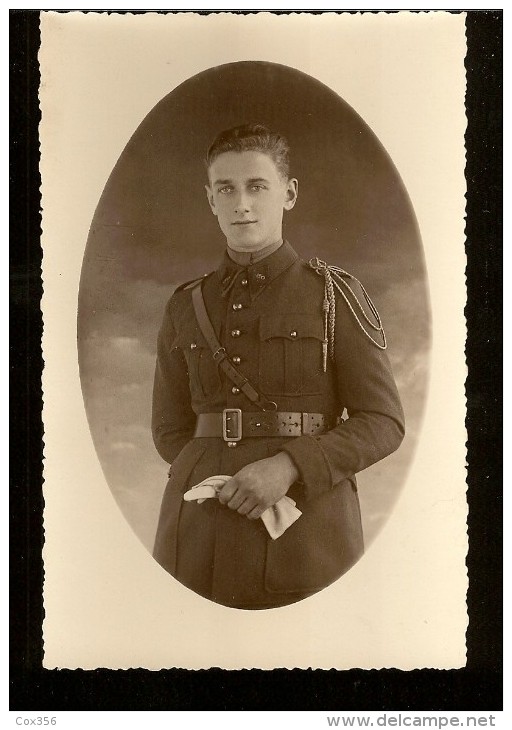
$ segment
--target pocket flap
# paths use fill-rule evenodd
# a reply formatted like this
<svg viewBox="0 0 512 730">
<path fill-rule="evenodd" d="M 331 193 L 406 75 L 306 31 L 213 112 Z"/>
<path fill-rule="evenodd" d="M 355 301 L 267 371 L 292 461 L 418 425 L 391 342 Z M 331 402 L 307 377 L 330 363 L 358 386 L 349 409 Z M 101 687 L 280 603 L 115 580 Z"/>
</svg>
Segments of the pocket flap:
<svg viewBox="0 0 512 730">
<path fill-rule="evenodd" d="M 171 345 L 171 349 L 176 349 L 180 348 L 186 350 L 192 350 L 198 348 L 208 348 L 208 345 L 202 333 L 198 327 L 189 326 L 189 327 L 184 328 L 179 332 L 177 334 Z"/>
<path fill-rule="evenodd" d="M 265 340 L 277 337 L 293 340 L 300 338 L 313 338 L 323 341 L 324 337 L 324 333 L 323 324 L 321 316 L 308 314 L 288 314 L 284 315 L 266 315 L 261 317 L 259 329 L 261 339 Z"/>
</svg>

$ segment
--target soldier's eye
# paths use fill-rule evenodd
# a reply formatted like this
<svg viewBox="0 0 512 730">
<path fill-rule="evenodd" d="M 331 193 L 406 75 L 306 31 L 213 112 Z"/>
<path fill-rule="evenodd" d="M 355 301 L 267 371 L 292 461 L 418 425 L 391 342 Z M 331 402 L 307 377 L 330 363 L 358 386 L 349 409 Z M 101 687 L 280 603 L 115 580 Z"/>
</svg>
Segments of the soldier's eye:
<svg viewBox="0 0 512 730">
<path fill-rule="evenodd" d="M 221 194 L 227 194 L 231 192 L 232 192 L 233 188 L 230 186 L 223 186 L 217 191 Z"/>
<path fill-rule="evenodd" d="M 255 184 L 252 186 L 252 190 L 259 191 L 264 190 L 265 188 L 265 186 L 260 184 Z"/>
</svg>

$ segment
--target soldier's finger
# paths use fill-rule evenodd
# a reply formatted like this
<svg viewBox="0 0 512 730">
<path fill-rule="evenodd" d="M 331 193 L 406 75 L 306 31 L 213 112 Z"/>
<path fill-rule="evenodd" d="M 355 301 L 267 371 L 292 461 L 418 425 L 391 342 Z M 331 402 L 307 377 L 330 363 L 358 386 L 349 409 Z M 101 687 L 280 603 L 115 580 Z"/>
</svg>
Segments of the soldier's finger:
<svg viewBox="0 0 512 730">
<path fill-rule="evenodd" d="M 232 499 L 237 490 L 237 486 L 235 480 L 232 479 L 223 486 L 218 493 L 218 498 L 221 503 L 226 504 Z"/>
<path fill-rule="evenodd" d="M 239 514 L 244 515 L 246 515 L 250 513 L 254 508 L 256 504 L 255 501 L 248 498 L 242 504 L 238 509 Z"/>
<path fill-rule="evenodd" d="M 255 520 L 261 517 L 261 516 L 265 510 L 259 506 L 255 506 L 247 515 L 247 517 L 252 520 Z"/>
<path fill-rule="evenodd" d="M 237 491 L 229 501 L 227 505 L 230 509 L 237 510 L 241 507 L 246 498 L 240 491 Z"/>
</svg>

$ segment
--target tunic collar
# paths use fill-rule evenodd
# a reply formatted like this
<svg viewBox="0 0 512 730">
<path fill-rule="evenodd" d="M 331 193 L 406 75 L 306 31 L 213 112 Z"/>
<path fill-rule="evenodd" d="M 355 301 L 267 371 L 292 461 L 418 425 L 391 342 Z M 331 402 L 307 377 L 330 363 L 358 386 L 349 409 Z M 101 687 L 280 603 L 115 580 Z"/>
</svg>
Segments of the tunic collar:
<svg viewBox="0 0 512 730">
<path fill-rule="evenodd" d="M 248 281 L 251 297 L 255 296 L 298 259 L 298 255 L 287 241 L 284 241 L 280 247 L 260 260 L 245 266 L 238 264 L 232 260 L 226 251 L 217 271 L 224 295 L 230 291 L 235 279 L 240 272 L 244 272 L 244 277 Z"/>
<path fill-rule="evenodd" d="M 243 267 L 247 267 L 252 264 L 257 263 L 271 254 L 281 247 L 284 239 L 280 239 L 275 242 L 270 244 L 259 250 L 254 252 L 244 252 L 235 250 L 228 247 L 226 248 L 226 252 L 229 258 L 237 264 Z"/>
</svg>

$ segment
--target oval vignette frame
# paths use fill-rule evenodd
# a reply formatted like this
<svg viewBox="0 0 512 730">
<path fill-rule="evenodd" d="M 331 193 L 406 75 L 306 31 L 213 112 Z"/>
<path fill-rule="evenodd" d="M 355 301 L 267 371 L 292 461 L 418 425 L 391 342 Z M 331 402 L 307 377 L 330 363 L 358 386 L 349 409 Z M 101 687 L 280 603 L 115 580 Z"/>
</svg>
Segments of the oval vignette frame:
<svg viewBox="0 0 512 730">
<path fill-rule="evenodd" d="M 412 205 L 396 167 L 373 132 L 351 107 L 323 83 L 293 68 L 273 63 L 244 61 L 211 68 L 190 78 L 164 97 L 146 116 L 125 147 L 106 184 L 92 222 L 82 266 L 78 314 L 78 355 L 83 396 L 93 442 L 108 484 L 125 518 L 146 547 L 151 550 L 166 477 L 166 466 L 154 449 L 150 428 L 151 396 L 158 330 L 166 302 L 178 284 L 215 269 L 225 243 L 206 201 L 204 153 L 218 131 L 250 121 L 260 122 L 284 134 L 291 146 L 291 174 L 299 179 L 299 198 L 294 210 L 284 215 L 284 235 L 303 258 L 318 256 L 353 273 L 364 283 L 382 316 L 388 340 L 388 351 L 406 415 L 406 438 L 396 453 L 357 475 L 366 548 L 385 523 L 402 488 L 419 437 L 428 383 L 431 321 L 426 272 L 422 244 Z"/>
</svg>

